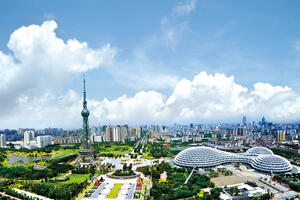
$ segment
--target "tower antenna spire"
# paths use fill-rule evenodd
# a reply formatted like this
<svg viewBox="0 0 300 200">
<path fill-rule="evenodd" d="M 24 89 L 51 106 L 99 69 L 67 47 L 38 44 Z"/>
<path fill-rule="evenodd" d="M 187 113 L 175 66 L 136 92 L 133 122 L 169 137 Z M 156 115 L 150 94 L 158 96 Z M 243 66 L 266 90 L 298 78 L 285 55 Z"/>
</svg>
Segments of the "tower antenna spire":
<svg viewBox="0 0 300 200">
<path fill-rule="evenodd" d="M 84 74 L 83 79 L 83 107 L 86 108 L 87 108 L 86 93 L 85 77 L 85 76 Z"/>
</svg>

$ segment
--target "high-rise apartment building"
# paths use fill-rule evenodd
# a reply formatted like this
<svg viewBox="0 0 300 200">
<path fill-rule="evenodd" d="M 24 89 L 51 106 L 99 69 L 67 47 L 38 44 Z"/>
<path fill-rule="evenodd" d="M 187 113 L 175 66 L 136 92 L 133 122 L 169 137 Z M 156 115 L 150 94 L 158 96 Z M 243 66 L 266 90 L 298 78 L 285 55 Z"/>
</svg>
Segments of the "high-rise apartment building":
<svg viewBox="0 0 300 200">
<path fill-rule="evenodd" d="M 115 126 L 111 127 L 112 129 L 112 140 L 113 142 L 117 142 L 121 141 L 121 131 L 120 126 Z"/>
<path fill-rule="evenodd" d="M 120 129 L 121 129 L 120 132 L 121 130 L 120 137 L 120 141 L 124 142 L 126 140 L 124 139 L 128 137 L 128 126 L 121 126 Z"/>
<path fill-rule="evenodd" d="M 51 136 L 49 135 L 46 135 L 42 136 L 37 136 L 37 146 L 40 148 L 47 146 L 51 144 Z"/>
<path fill-rule="evenodd" d="M 0 147 L 5 147 L 6 145 L 6 135 L 5 134 L 1 134 L 0 137 Z"/>
<path fill-rule="evenodd" d="M 30 141 L 33 140 L 34 140 L 35 137 L 34 132 L 33 130 L 28 130 L 24 132 L 24 146 L 29 146 L 30 145 Z"/>
<path fill-rule="evenodd" d="M 282 131 L 277 131 L 277 141 L 284 141 L 286 136 L 286 132 L 281 130 Z"/>
<path fill-rule="evenodd" d="M 108 126 L 107 128 L 106 126 L 105 135 L 105 141 L 107 142 L 111 142 L 112 140 L 112 130 L 110 126 Z"/>
<path fill-rule="evenodd" d="M 127 126 L 110 126 L 106 127 L 105 137 L 105 141 L 108 142 L 124 142 L 127 137 L 128 139 L 128 130 Z"/>
<path fill-rule="evenodd" d="M 229 130 L 229 133 L 233 135 L 234 136 L 246 136 L 247 134 L 247 129 L 243 127 L 238 127 L 240 128 L 234 128 Z"/>
</svg>

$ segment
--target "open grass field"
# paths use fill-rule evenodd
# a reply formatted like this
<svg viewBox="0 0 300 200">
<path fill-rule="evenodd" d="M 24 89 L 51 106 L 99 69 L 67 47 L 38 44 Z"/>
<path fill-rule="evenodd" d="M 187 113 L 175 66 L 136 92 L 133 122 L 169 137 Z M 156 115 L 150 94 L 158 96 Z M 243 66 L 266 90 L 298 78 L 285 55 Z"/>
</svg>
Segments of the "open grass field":
<svg viewBox="0 0 300 200">
<path fill-rule="evenodd" d="M 121 154 L 123 155 L 131 152 L 133 148 L 129 146 L 125 145 L 98 145 L 97 147 L 96 145 L 95 151 L 96 149 L 97 153 L 111 153 L 115 154 L 119 155 L 117 154 Z"/>
<path fill-rule="evenodd" d="M 49 154 L 54 155 L 56 154 L 64 156 L 65 155 L 73 154 L 77 154 L 79 151 L 79 149 L 58 149 L 60 150 L 53 151 Z"/>
<path fill-rule="evenodd" d="M 91 174 L 71 174 L 68 176 L 66 176 L 70 178 L 70 180 L 64 181 L 59 184 L 62 184 L 75 183 L 79 183 L 85 180 L 88 180 L 90 175 Z"/>
<path fill-rule="evenodd" d="M 35 165 L 46 165 L 46 163 L 43 159 L 57 159 L 72 154 L 77 154 L 79 150 L 80 149 L 61 149 L 57 150 L 54 150 L 50 153 L 49 153 L 34 151 L 30 153 L 13 151 L 6 151 L 6 155 L 7 157 L 1 164 L 6 167 L 10 167 L 21 166 L 27 167 Z M 11 159 L 16 159 L 16 162 L 11 163 L 7 162 Z"/>
<path fill-rule="evenodd" d="M 119 191 L 120 191 L 123 184 L 117 183 L 118 184 L 114 184 L 114 185 L 107 197 L 107 199 L 116 199 L 119 193 Z"/>
<path fill-rule="evenodd" d="M 8 156 L 9 158 L 12 153 L 17 155 L 30 156 L 30 155 L 35 156 L 48 156 L 57 154 L 62 155 L 74 154 L 78 153 L 79 149 L 60 149 L 58 150 L 53 150 L 53 151 L 49 153 L 43 152 L 34 151 L 29 153 L 25 152 L 11 151 L 6 151 L 7 158 Z"/>
</svg>

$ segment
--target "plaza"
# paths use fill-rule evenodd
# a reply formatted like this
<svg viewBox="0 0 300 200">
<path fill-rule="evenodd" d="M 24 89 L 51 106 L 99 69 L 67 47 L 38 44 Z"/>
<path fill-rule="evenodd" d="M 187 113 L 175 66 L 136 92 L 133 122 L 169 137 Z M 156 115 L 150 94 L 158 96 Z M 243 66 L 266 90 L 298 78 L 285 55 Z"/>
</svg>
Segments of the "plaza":
<svg viewBox="0 0 300 200">
<path fill-rule="evenodd" d="M 90 190 L 86 192 L 86 195 L 81 199 L 86 200 L 94 200 L 98 199 L 105 200 L 113 199 L 120 200 L 143 199 L 146 191 L 146 187 L 149 187 L 150 182 L 141 175 L 141 177 L 134 178 L 128 179 L 118 179 L 110 178 L 110 177 L 106 175 L 102 175 L 98 177 L 97 178 L 98 181 L 102 178 L 104 181 L 100 183 L 95 183 L 95 184 Z"/>
</svg>

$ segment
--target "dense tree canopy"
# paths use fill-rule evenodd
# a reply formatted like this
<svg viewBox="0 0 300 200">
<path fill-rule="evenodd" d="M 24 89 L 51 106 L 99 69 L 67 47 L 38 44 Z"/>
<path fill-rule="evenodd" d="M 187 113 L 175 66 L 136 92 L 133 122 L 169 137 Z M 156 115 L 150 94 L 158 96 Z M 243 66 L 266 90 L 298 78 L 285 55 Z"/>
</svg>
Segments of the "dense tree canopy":
<svg viewBox="0 0 300 200">
<path fill-rule="evenodd" d="M 207 176 L 195 173 L 192 175 L 187 184 L 184 183 L 192 169 L 179 168 L 177 167 L 172 167 L 170 163 L 166 163 L 162 162 L 161 164 L 154 165 L 152 169 L 152 174 L 153 186 L 150 192 L 151 196 L 155 199 L 160 199 L 169 200 L 196 197 L 199 192 L 201 188 L 214 187 L 214 185 Z M 218 197 L 220 193 L 220 190 L 216 188 L 212 194 L 206 194 L 205 197 L 207 199 L 214 199 Z M 151 170 L 150 166 L 144 166 L 146 167 L 141 167 L 136 170 L 140 171 L 146 175 L 151 175 Z M 160 174 L 164 172 L 168 173 L 167 174 L 167 181 L 160 181 Z"/>
</svg>

